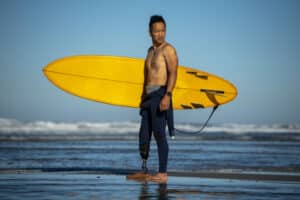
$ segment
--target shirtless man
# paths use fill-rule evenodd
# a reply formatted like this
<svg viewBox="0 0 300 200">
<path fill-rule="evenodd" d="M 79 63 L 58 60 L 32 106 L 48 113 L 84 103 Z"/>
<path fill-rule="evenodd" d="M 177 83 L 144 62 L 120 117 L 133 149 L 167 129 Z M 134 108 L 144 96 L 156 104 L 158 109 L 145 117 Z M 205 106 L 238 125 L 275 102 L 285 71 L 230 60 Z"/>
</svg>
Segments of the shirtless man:
<svg viewBox="0 0 300 200">
<path fill-rule="evenodd" d="M 166 115 L 172 104 L 172 92 L 176 82 L 177 74 L 178 60 L 175 48 L 165 41 L 166 29 L 166 24 L 163 17 L 155 15 L 151 17 L 149 24 L 149 30 L 153 45 L 149 48 L 146 60 L 145 59 L 144 76 L 144 89 L 141 104 L 141 111 L 140 113 L 142 117 L 139 138 L 140 154 L 143 160 L 145 173 L 147 172 L 146 165 L 150 148 L 150 144 L 152 131 L 156 140 L 158 150 L 159 166 L 159 170 L 157 174 L 153 175 L 147 175 L 148 180 L 162 183 L 167 182 L 168 178 L 167 173 L 168 149 L 168 144 L 165 131 L 166 125 Z"/>
<path fill-rule="evenodd" d="M 166 25 L 164 19 L 160 16 L 155 16 L 155 15 L 151 17 L 149 25 L 150 33 L 152 40 L 153 46 L 149 48 L 147 57 L 145 63 L 145 67 L 144 71 L 145 75 L 145 86 L 167 86 L 166 91 L 167 91 L 161 102 L 160 107 L 161 111 L 165 111 L 165 110 L 169 109 L 170 102 L 172 91 L 174 87 L 176 82 L 177 74 L 178 60 L 175 48 L 173 47 L 165 41 L 166 29 Z"/>
</svg>

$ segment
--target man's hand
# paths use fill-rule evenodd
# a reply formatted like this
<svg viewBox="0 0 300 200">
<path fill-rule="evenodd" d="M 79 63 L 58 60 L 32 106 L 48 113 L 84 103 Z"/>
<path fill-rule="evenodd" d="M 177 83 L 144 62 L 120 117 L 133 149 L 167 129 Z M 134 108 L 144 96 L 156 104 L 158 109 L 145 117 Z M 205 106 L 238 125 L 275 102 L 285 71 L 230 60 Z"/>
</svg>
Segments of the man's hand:
<svg viewBox="0 0 300 200">
<path fill-rule="evenodd" d="M 170 105 L 170 99 L 171 97 L 167 95 L 164 95 L 164 96 L 161 101 L 160 104 L 160 111 L 165 111 L 169 109 Z"/>
</svg>

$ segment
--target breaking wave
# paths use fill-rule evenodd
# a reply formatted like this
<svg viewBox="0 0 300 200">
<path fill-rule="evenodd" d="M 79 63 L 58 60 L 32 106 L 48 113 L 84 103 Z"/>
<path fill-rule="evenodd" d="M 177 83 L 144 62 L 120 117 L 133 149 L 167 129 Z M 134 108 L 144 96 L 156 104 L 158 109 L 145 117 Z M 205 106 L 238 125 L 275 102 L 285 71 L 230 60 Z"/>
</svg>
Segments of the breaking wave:
<svg viewBox="0 0 300 200">
<path fill-rule="evenodd" d="M 53 133 L 57 134 L 78 133 L 108 134 L 112 133 L 119 134 L 138 133 L 140 124 L 138 122 L 64 122 L 42 121 L 38 121 L 26 122 L 13 119 L 0 118 L 0 133 Z M 235 134 L 258 133 L 300 133 L 300 124 L 271 124 L 265 125 L 247 124 L 243 124 L 227 123 L 225 124 L 220 124 L 210 125 L 204 129 L 204 132 L 211 132 L 226 133 Z M 201 128 L 202 124 L 183 123 L 179 123 L 181 124 L 176 124 L 176 128 L 186 131 L 195 131 Z"/>
<path fill-rule="evenodd" d="M 66 134 L 67 133 L 106 133 L 104 134 L 113 133 L 129 133 L 138 131 L 139 124 L 132 122 L 64 122 L 42 121 L 24 122 L 13 119 L 8 119 L 0 118 L 0 133 L 54 133 L 58 134 L 62 133 Z"/>
</svg>

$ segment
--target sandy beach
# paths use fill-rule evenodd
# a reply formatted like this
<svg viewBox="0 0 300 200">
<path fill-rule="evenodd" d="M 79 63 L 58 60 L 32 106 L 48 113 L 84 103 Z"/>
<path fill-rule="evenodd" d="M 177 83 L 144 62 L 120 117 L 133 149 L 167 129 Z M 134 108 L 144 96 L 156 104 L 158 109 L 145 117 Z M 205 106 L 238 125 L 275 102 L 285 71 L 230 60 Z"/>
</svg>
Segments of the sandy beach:
<svg viewBox="0 0 300 200">
<path fill-rule="evenodd" d="M 126 180 L 126 176 L 121 173 L 128 173 L 125 171 L 118 173 L 105 171 L 60 171 L 22 170 L 2 170 L 0 176 L 0 199 L 89 199 L 93 200 L 112 199 L 173 199 L 183 200 L 198 199 L 299 199 L 300 191 L 299 177 L 293 178 L 286 180 L 286 177 L 272 176 L 267 178 L 253 174 L 252 177 L 236 174 L 231 176 L 228 174 L 198 174 L 184 174 L 176 172 L 171 173 L 167 184 L 161 184 L 143 181 Z"/>
</svg>

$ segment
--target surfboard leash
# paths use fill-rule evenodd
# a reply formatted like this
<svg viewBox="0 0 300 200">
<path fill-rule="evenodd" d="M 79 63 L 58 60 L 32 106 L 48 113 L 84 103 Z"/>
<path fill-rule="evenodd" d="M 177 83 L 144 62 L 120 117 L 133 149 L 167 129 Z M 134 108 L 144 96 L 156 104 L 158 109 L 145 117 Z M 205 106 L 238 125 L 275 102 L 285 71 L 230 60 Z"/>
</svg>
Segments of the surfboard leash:
<svg viewBox="0 0 300 200">
<path fill-rule="evenodd" d="M 193 135 L 202 133 L 202 132 L 204 129 L 208 124 L 213 115 L 219 106 L 220 105 L 215 105 L 212 110 L 209 116 L 205 122 L 199 130 L 192 132 L 181 130 L 174 127 L 174 130 L 177 132 L 175 133 L 184 134 L 193 134 Z"/>
</svg>

